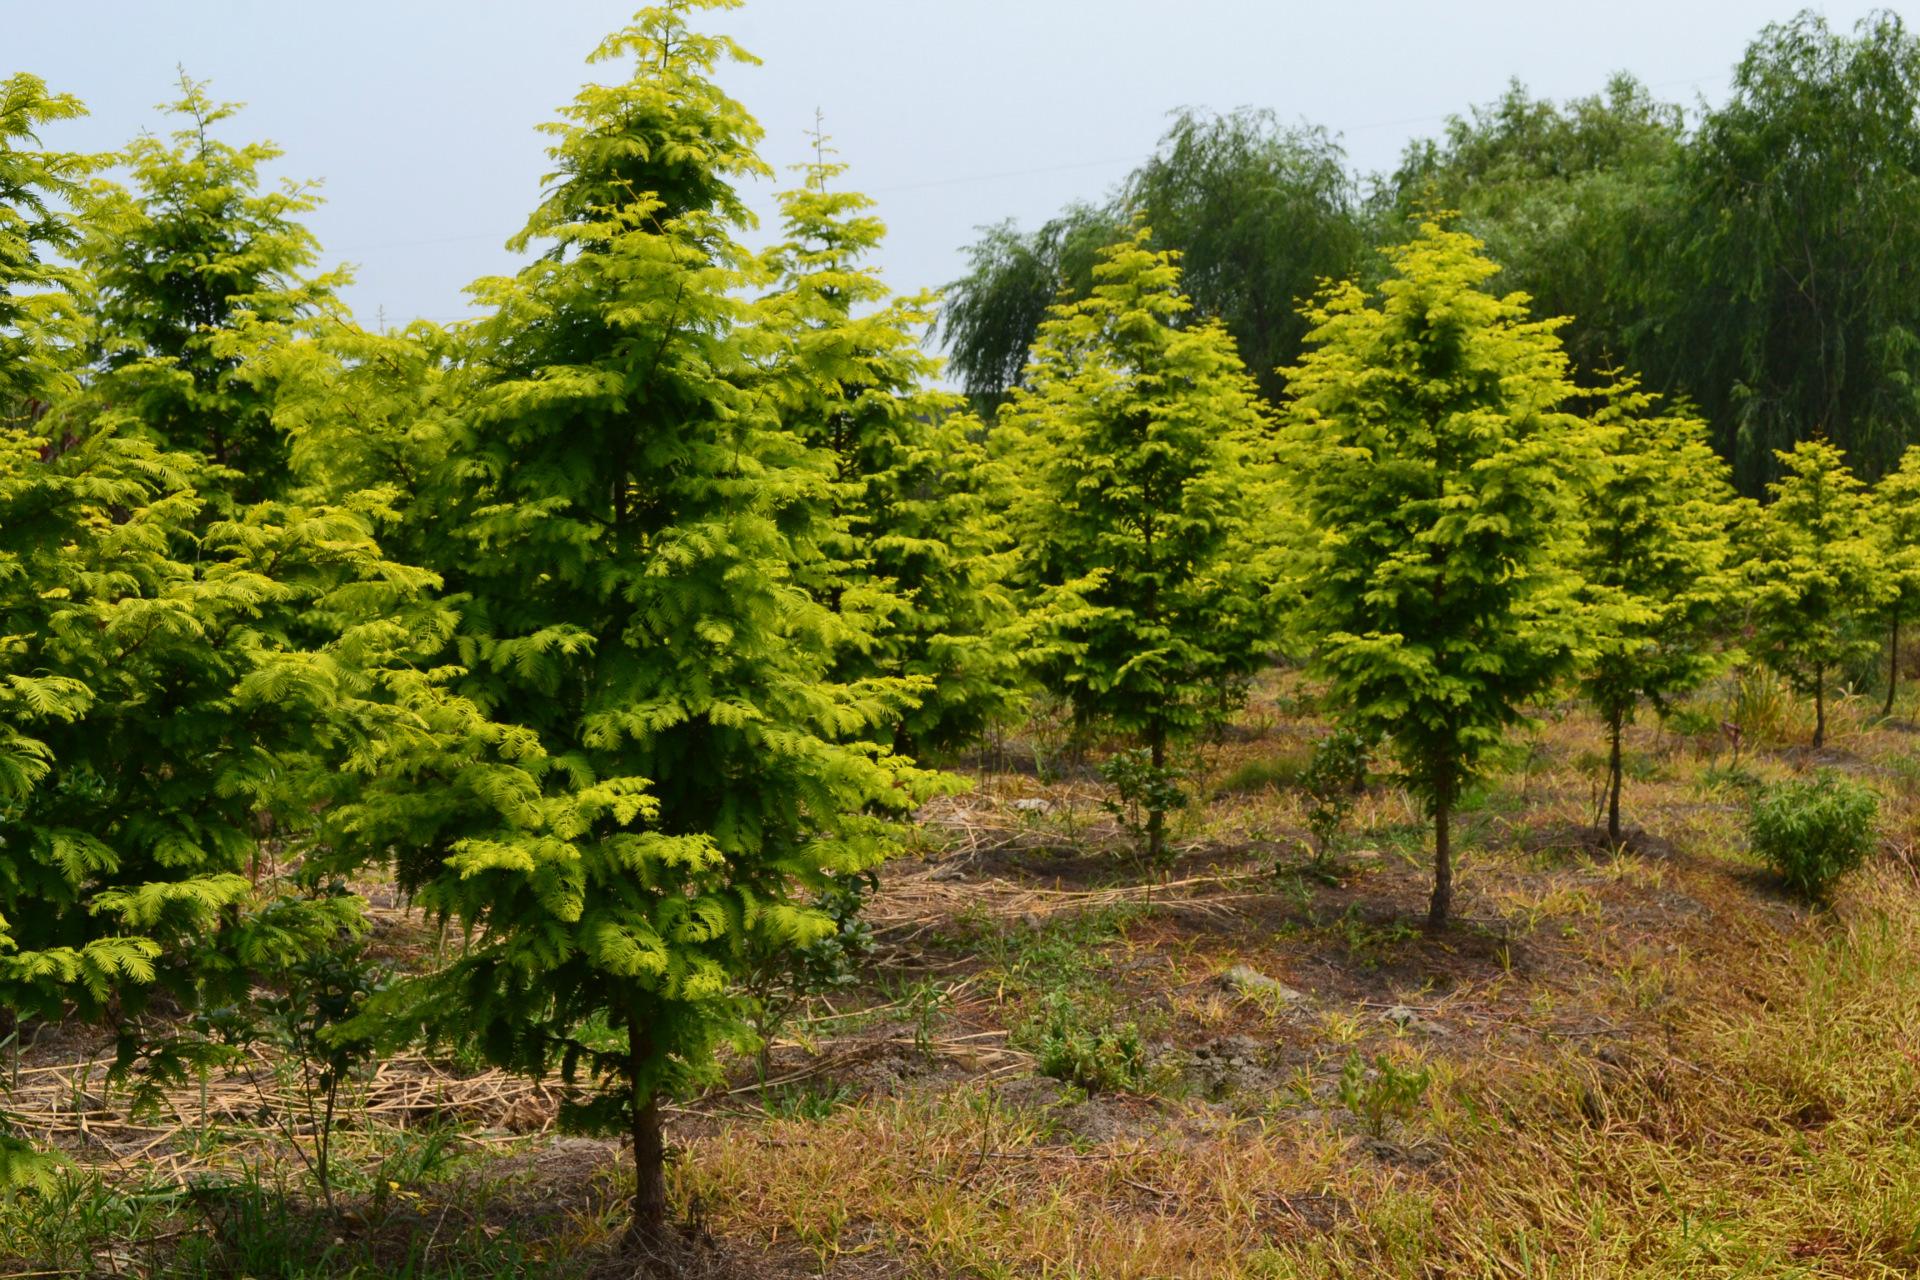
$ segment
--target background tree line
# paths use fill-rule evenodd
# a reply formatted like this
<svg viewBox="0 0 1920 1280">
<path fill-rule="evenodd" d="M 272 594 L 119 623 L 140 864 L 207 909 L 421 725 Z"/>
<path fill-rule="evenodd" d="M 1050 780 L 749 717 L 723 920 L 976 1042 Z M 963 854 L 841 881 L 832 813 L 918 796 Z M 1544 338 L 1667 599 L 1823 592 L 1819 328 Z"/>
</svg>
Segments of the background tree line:
<svg viewBox="0 0 1920 1280">
<path fill-rule="evenodd" d="M 1499 98 L 1451 119 L 1439 136 L 1412 142 L 1391 174 L 1353 174 L 1337 139 L 1320 127 L 1282 124 L 1270 111 L 1178 112 L 1158 150 L 1104 200 L 1075 205 L 1033 231 L 1005 223 L 984 230 L 949 293 L 941 328 L 955 374 L 974 398 L 989 405 L 1019 380 L 1024 354 L 1055 291 L 1083 294 L 1096 253 L 1139 216 L 1155 229 L 1155 246 L 1179 250 L 1197 314 L 1222 320 L 1270 400 L 1281 394 L 1277 370 L 1297 359 L 1306 331 L 1297 308 L 1326 279 L 1376 272 L 1376 249 L 1406 240 L 1422 213 L 1451 210 L 1502 267 L 1501 287 L 1529 293 L 1538 314 L 1572 317 L 1563 337 L 1577 368 L 1593 374 L 1618 366 L 1639 369 L 1649 390 L 1696 405 L 1743 493 L 1755 496 L 1780 473 L 1773 452 L 1819 434 L 1842 448 L 1867 480 L 1891 468 L 1920 429 L 1920 100 L 1920 46 L 1897 13 L 1879 12 L 1846 34 L 1811 12 L 1760 31 L 1738 67 L 1726 102 L 1703 110 L 1661 101 L 1631 75 L 1620 74 L 1595 95 L 1560 103 L 1535 98 L 1517 81 Z"/>
</svg>

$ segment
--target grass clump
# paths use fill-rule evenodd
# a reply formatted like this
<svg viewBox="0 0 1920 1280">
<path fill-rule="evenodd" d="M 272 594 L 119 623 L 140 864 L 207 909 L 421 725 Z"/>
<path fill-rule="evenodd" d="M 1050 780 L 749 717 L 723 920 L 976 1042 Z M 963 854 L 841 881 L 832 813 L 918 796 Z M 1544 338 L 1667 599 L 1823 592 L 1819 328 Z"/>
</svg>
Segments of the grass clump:
<svg viewBox="0 0 1920 1280">
<path fill-rule="evenodd" d="M 1839 878 L 1865 861 L 1873 846 L 1879 798 L 1872 788 L 1824 770 L 1810 779 L 1784 781 L 1762 789 L 1755 799 L 1748 819 L 1751 849 L 1779 872 L 1789 889 L 1812 902 L 1825 902 Z"/>
<path fill-rule="evenodd" d="M 1297 754 L 1279 754 L 1244 760 L 1213 786 L 1213 793 L 1218 797 L 1239 795 L 1292 788 L 1298 785 L 1310 766 L 1311 757 Z"/>
</svg>

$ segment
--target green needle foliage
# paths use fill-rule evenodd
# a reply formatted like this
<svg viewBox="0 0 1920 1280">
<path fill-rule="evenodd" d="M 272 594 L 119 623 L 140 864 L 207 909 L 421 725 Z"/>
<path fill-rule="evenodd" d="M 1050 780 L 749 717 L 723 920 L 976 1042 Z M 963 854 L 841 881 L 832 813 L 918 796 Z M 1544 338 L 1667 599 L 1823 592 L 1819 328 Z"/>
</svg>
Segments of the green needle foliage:
<svg viewBox="0 0 1920 1280">
<path fill-rule="evenodd" d="M 1812 747 L 1825 745 L 1827 693 L 1831 674 L 1878 651 L 1877 621 L 1896 593 L 1875 532 L 1871 496 L 1849 469 L 1842 451 L 1824 440 L 1810 440 L 1777 454 L 1783 476 L 1767 486 L 1771 500 L 1762 510 L 1757 534 L 1758 550 L 1749 567 L 1756 644 L 1766 662 L 1798 691 L 1814 697 L 1816 716 Z"/>
<path fill-rule="evenodd" d="M 1493 296 L 1481 286 L 1498 271 L 1473 238 L 1427 221 L 1409 244 L 1387 251 L 1388 277 L 1374 298 L 1354 282 L 1330 286 L 1311 309 L 1310 351 L 1289 375 L 1293 401 L 1287 444 L 1297 495 L 1313 533 L 1297 567 L 1302 596 L 1299 619 L 1334 695 L 1357 730 L 1390 737 L 1410 788 L 1424 800 L 1435 822 L 1435 883 L 1428 924 L 1443 928 L 1451 908 L 1451 816 L 1456 803 L 1527 706 L 1569 668 L 1579 638 L 1574 577 L 1565 566 L 1564 546 L 1575 529 L 1575 502 L 1592 442 L 1584 424 L 1561 408 L 1572 392 L 1554 322 L 1529 319 L 1524 295 Z"/>
<path fill-rule="evenodd" d="M 1902 457 L 1899 466 L 1882 477 L 1873 492 L 1875 530 L 1890 590 L 1882 621 L 1889 628 L 1887 686 L 1882 715 L 1892 716 L 1898 687 L 1902 624 L 1920 613 L 1920 446 L 1910 447 Z"/>
<path fill-rule="evenodd" d="M 351 511 L 253 509 L 243 518 L 202 523 L 193 460 L 98 426 L 84 434 L 35 435 L 10 428 L 0 439 L 0 704 L 0 810 L 7 832 L 0 884 L 0 1006 L 14 1016 L 96 1020 L 116 1033 L 119 1070 L 175 1080 L 214 1047 L 145 1017 L 162 993 L 172 1009 L 245 999 L 258 974 L 322 947 L 353 922 L 357 900 L 300 898 L 277 904 L 263 880 L 262 833 L 298 838 L 341 762 L 377 753 L 404 711 L 405 692 L 430 641 L 393 622 L 402 604 L 428 587 L 431 576 L 386 562 Z M 316 644 L 290 634 L 318 629 L 329 637 Z"/>
<path fill-rule="evenodd" d="M 1722 665 L 1712 642 L 1714 629 L 1731 596 L 1729 528 L 1733 495 L 1728 468 L 1710 449 L 1705 423 L 1685 413 L 1655 413 L 1655 397 L 1638 389 L 1636 380 L 1616 374 L 1594 419 L 1602 455 L 1584 504 L 1587 528 L 1574 563 L 1582 578 L 1595 649 L 1582 674 L 1582 688 L 1608 726 L 1610 746 L 1606 822 L 1609 841 L 1621 840 L 1622 733 L 1644 701 L 1663 714 L 1673 698 L 1697 687 Z"/>
<path fill-rule="evenodd" d="M 271 420 L 271 394 L 248 363 L 239 333 L 246 328 L 256 344 L 284 334 L 306 317 L 339 308 L 333 291 L 345 281 L 344 273 L 306 278 L 318 257 L 318 241 L 298 219 L 319 205 L 310 187 L 295 185 L 263 192 L 260 169 L 282 153 L 268 144 L 233 145 L 214 138 L 212 130 L 237 114 L 238 106 L 213 102 L 204 84 L 181 76 L 181 98 L 168 108 L 185 123 L 167 141 L 147 134 L 130 143 L 123 158 L 133 189 L 104 188 L 80 255 L 95 288 L 94 314 L 104 397 L 136 416 L 144 432 L 163 447 L 200 455 L 220 470 L 203 478 L 202 486 L 245 502 L 276 494 L 289 478 L 286 444 Z"/>
<path fill-rule="evenodd" d="M 778 287 L 760 305 L 760 322 L 775 342 L 767 388 L 789 428 L 833 458 L 837 503 L 847 522 L 847 543 L 828 565 L 819 589 L 832 607 L 855 616 L 863 632 L 836 657 L 835 678 L 906 677 L 927 682 L 918 702 L 893 729 L 900 751 L 948 750 L 978 738 L 990 722 L 1006 715 L 1022 683 L 1010 599 L 1001 582 L 1005 572 L 1004 533 L 987 500 L 990 475 L 980 424 L 959 396 L 932 387 L 940 363 L 919 346 L 935 300 L 930 294 L 897 299 L 864 260 L 881 245 L 885 230 L 866 196 L 832 188 L 845 166 L 826 161 L 825 137 L 815 137 L 819 154 L 802 187 L 779 196 L 786 238 L 769 256 Z"/>
<path fill-rule="evenodd" d="M 818 566 L 848 545 L 833 455 L 784 427 L 764 386 L 767 325 L 749 293 L 764 282 L 737 235 L 750 220 L 733 184 L 762 174 L 756 123 L 710 79 L 720 62 L 747 58 L 731 41 L 690 30 L 689 15 L 727 0 L 680 0 L 648 9 L 598 48 L 594 61 L 633 60 L 631 79 L 586 88 L 552 129 L 555 182 L 518 241 L 549 246 L 517 276 L 475 286 L 494 312 L 454 344 L 461 366 L 437 372 L 428 331 L 394 340 L 347 336 L 309 359 L 357 361 L 336 416 L 309 399 L 291 414 L 297 454 L 324 459 L 329 438 L 374 437 L 328 464 L 348 483 L 392 452 L 404 479 L 394 526 L 438 574 L 461 613 L 454 686 L 489 718 L 461 728 L 439 760 L 423 745 L 392 786 L 370 785 L 332 816 L 337 848 L 394 854 L 401 880 L 424 908 L 460 923 L 467 943 L 444 970 L 398 990 L 385 1006 L 438 1040 L 472 1046 L 511 1071 L 588 1073 L 600 1086 L 566 1111 L 569 1123 L 630 1136 L 639 1173 L 633 1208 L 636 1241 L 657 1248 L 666 1227 L 662 1095 L 712 1078 L 715 1045 L 745 1027 L 739 983 L 766 952 L 822 940 L 836 923 L 812 904 L 838 881 L 877 865 L 897 844 L 895 816 L 926 797 L 934 781 L 879 745 L 913 700 L 914 682 L 889 676 L 843 684 L 830 677 L 834 658 L 866 642 L 857 613 L 836 612 L 814 592 Z M 329 380 L 315 372 L 291 385 L 322 393 Z M 411 411 L 394 400 L 416 392 L 428 398 Z"/>
<path fill-rule="evenodd" d="M 1103 724 L 1143 740 L 1146 759 L 1124 773 L 1146 818 L 1147 855 L 1157 862 L 1165 855 L 1165 810 L 1177 801 L 1167 750 L 1231 710 L 1232 695 L 1268 648 L 1274 624 L 1243 533 L 1261 498 L 1250 457 L 1261 445 L 1269 420 L 1224 328 L 1216 321 L 1193 323 L 1172 254 L 1151 250 L 1145 227 L 1103 253 L 1087 297 L 1057 306 L 1042 326 L 1024 381 L 1002 410 L 994 444 L 1017 476 L 1011 520 L 1020 557 L 1018 573 L 1045 637 L 1037 653 L 1041 677 L 1055 693 L 1069 698 L 1082 724 Z"/>
<path fill-rule="evenodd" d="M 41 250 L 74 246 L 73 226 L 51 210 L 57 198 L 115 226 L 127 216 L 113 193 L 78 189 L 79 161 L 5 150 L 0 224 L 13 231 L 1 295 L 19 301 L 7 339 L 24 345 L 7 370 L 15 416 L 0 424 L 0 816 L 0 1010 L 6 1019 L 77 1017 L 106 1025 L 118 1039 L 117 1070 L 167 1080 L 218 1050 L 175 1013 L 246 999 L 260 976 L 323 948 L 356 924 L 357 899 L 283 892 L 264 864 L 262 836 L 300 842 L 349 761 L 375 762 L 397 734 L 424 731 L 414 705 L 445 701 L 417 668 L 445 640 L 446 618 L 426 597 L 433 575 L 387 561 L 369 534 L 373 494 L 343 505 L 237 504 L 221 494 L 232 475 L 185 449 L 166 451 L 143 413 L 156 407 L 116 370 L 93 370 L 84 389 L 75 378 L 81 273 L 46 269 Z M 10 145 L 33 122 L 78 112 L 66 99 L 25 107 L 39 89 L 15 80 Z M 108 294 L 117 324 L 140 329 L 139 306 L 166 312 L 167 295 Z M 36 1175 L 10 1146 L 0 1182 Z"/>
<path fill-rule="evenodd" d="M 36 131 L 46 125 L 86 114 L 76 98 L 49 93 L 43 80 L 19 73 L 0 81 L 0 423 L 41 413 L 48 398 L 63 388 L 78 330 L 72 292 L 77 277 L 59 257 L 79 239 L 74 223 L 60 206 L 84 199 L 84 180 L 92 164 L 81 156 L 38 149 Z"/>
</svg>

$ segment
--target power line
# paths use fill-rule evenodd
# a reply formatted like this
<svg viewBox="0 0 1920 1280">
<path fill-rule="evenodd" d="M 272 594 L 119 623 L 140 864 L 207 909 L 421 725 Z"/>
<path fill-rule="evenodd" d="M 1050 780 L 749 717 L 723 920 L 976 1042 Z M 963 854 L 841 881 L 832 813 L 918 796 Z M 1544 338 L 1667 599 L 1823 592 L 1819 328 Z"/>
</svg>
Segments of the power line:
<svg viewBox="0 0 1920 1280">
<path fill-rule="evenodd" d="M 1138 152 L 1127 155 L 1026 169 L 967 175 L 870 188 L 868 194 L 884 194 L 1015 178 L 1033 176 L 1137 162 L 1142 158 Z"/>
</svg>

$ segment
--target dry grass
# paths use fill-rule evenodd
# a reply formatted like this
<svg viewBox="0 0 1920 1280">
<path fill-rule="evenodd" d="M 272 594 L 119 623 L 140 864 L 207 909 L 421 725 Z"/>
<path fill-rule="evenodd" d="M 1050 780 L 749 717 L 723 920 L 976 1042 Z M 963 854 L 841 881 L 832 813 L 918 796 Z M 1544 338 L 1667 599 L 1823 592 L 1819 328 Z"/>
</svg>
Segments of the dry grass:
<svg viewBox="0 0 1920 1280">
<path fill-rule="evenodd" d="M 1920 783 L 1913 733 L 1844 698 L 1834 710 L 1832 746 L 1817 759 L 1786 737 L 1804 730 L 1798 710 L 1731 687 L 1694 707 L 1688 734 L 1642 725 L 1629 735 L 1628 848 L 1593 838 L 1600 759 L 1598 726 L 1573 707 L 1547 716 L 1465 814 L 1458 928 L 1436 939 L 1415 928 L 1426 888 L 1424 821 L 1402 792 L 1382 785 L 1362 799 L 1337 877 L 1305 874 L 1300 799 L 1287 779 L 1319 730 L 1291 677 L 1274 677 L 1235 733 L 1201 754 L 1200 803 L 1179 818 L 1180 862 L 1162 884 L 1133 865 L 1084 768 L 1050 784 L 1021 773 L 979 773 L 975 790 L 924 814 L 926 854 L 891 871 L 869 915 L 880 943 L 861 987 L 814 1003 L 776 1048 L 769 1080 L 742 1061 L 731 1084 L 677 1114 L 675 1192 L 745 1274 L 960 1277 L 1892 1277 L 1920 1273 Z M 350 1118 L 347 1162 L 386 1168 L 397 1133 L 455 1126 L 462 1164 L 405 1188 L 420 1205 L 462 1203 L 456 1227 L 538 1240 L 515 1268 L 608 1257 L 614 1147 L 549 1135 L 557 1095 L 540 1086 L 408 1058 L 362 1082 Z M 284 1132 L 295 1103 L 238 1077 L 168 1100 L 174 1114 L 136 1123 L 99 1095 L 79 1053 L 26 1066 L 12 1105 L 106 1180 L 149 1184 L 245 1163 L 298 1181 Z M 1790 903 L 1743 850 L 1744 786 L 1815 765 L 1862 775 L 1882 792 L 1885 855 L 1821 913 Z M 1042 1076 L 1048 1010 L 1064 1007 L 1091 1028 L 1129 1026 L 1151 1047 L 1152 1069 L 1126 1090 L 1091 1094 Z M 1364 1125 L 1354 1109 L 1401 1075 L 1426 1081 L 1416 1100 Z M 1223 984 L 1234 965 L 1250 966 L 1288 990 Z"/>
</svg>

